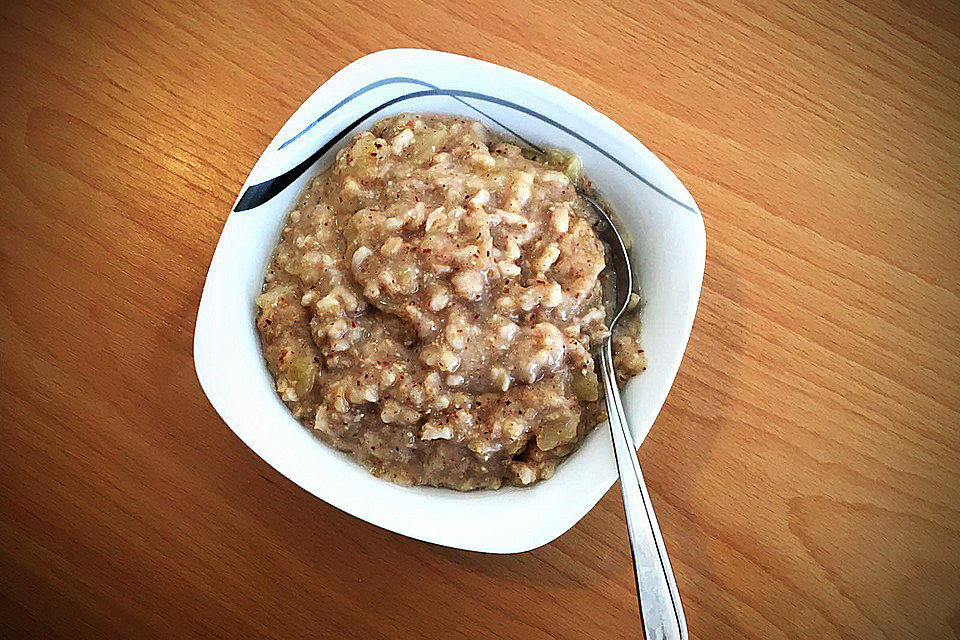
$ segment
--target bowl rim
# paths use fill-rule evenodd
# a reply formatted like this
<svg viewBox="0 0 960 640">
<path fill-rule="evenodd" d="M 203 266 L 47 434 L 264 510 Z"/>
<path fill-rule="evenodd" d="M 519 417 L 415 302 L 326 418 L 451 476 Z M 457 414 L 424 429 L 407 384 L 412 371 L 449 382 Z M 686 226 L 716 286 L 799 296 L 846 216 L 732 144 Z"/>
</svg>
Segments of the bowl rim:
<svg viewBox="0 0 960 640">
<path fill-rule="evenodd" d="M 687 190 L 666 165 L 633 136 L 606 116 L 570 94 L 529 75 L 491 63 L 450 53 L 419 49 L 387 49 L 362 56 L 341 69 L 318 87 L 284 124 L 255 163 L 238 194 L 217 243 L 219 250 L 232 215 L 251 207 L 241 207 L 252 190 L 277 177 L 274 163 L 268 162 L 273 151 L 279 151 L 291 146 L 323 117 L 305 124 L 296 117 L 323 91 L 346 79 L 353 73 L 373 67 L 389 68 L 399 63 L 410 65 L 415 62 L 474 67 L 484 72 L 491 73 L 577 111 L 608 132 L 623 139 L 633 151 L 642 155 L 645 163 L 653 163 L 673 179 L 669 192 L 642 176 L 636 176 L 677 205 L 694 213 L 699 224 L 694 227 L 692 240 L 697 245 L 699 262 L 695 269 L 699 276 L 690 285 L 690 296 L 682 317 L 683 336 L 664 382 L 657 405 L 646 431 L 635 433 L 638 448 L 666 399 L 677 373 L 688 342 L 700 296 L 705 262 L 705 229 L 699 209 Z M 208 290 L 217 260 L 215 250 L 201 296 L 194 336 L 194 360 L 199 383 L 212 405 L 230 429 L 261 458 L 284 476 L 333 506 L 370 523 L 406 536 L 450 547 L 493 553 L 516 553 L 534 549 L 557 538 L 570 529 L 591 510 L 616 481 L 616 469 L 610 464 L 602 479 L 593 485 L 589 499 L 583 500 L 581 508 L 569 512 L 560 524 L 529 533 L 522 539 L 501 538 L 487 542 L 470 541 L 462 542 L 447 536 L 424 531 L 422 527 L 406 526 L 387 516 L 346 503 L 336 495 L 318 492 L 302 483 L 246 437 L 232 422 L 223 391 L 214 381 L 215 367 L 203 349 L 210 329 L 210 298 Z M 297 162 L 294 168 L 307 163 L 311 155 L 287 156 L 285 163 Z M 348 103 L 352 93 L 327 111 L 325 116 Z M 378 480 L 392 487 L 396 487 L 385 480 Z"/>
</svg>

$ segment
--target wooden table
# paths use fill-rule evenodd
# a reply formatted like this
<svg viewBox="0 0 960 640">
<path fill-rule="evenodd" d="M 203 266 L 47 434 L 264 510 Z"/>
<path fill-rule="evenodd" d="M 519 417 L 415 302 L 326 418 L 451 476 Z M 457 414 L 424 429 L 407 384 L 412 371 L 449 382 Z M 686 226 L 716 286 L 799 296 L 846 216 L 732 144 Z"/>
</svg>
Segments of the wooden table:
<svg viewBox="0 0 960 640">
<path fill-rule="evenodd" d="M 536 75 L 585 99 L 637 135 L 679 174 L 704 211 L 709 245 L 703 296 L 686 358 L 660 418 L 640 453 L 672 558 L 693 638 L 960 638 L 960 9 L 948 0 L 940 2 L 656 2 L 619 6 L 602 1 L 469 3 L 425 1 L 279 3 L 269 10 L 252 2 L 12 2 L 1 8 L 0 263 L 0 637 L 121 638 L 639 638 L 634 592 L 618 488 L 560 540 L 526 555 L 491 556 L 440 548 L 394 535 L 347 516 L 294 486 L 244 447 L 207 404 L 194 375 L 190 345 L 199 295 L 224 217 L 255 158 L 294 108 L 339 67 L 367 52 L 399 45 L 443 49 L 486 59 Z"/>
</svg>

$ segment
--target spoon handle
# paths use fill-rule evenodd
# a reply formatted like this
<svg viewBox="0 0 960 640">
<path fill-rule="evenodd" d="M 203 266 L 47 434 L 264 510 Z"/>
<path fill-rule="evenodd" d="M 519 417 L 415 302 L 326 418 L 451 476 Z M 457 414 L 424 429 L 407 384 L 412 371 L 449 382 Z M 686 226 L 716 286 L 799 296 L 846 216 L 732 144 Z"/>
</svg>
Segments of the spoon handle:
<svg viewBox="0 0 960 640">
<path fill-rule="evenodd" d="M 645 640 L 688 640 L 687 628 L 674 576 L 648 493 L 644 483 L 636 453 L 637 449 L 627 423 L 622 405 L 614 371 L 611 342 L 608 337 L 600 351 L 600 365 L 615 456 L 618 468 L 633 561 L 641 619 Z"/>
</svg>

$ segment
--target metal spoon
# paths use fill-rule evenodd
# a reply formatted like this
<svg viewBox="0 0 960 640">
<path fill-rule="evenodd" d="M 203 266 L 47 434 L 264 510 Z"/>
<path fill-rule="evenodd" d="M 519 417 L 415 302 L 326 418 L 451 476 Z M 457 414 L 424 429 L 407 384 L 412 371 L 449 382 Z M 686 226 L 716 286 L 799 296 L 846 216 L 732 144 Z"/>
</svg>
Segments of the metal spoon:
<svg viewBox="0 0 960 640">
<path fill-rule="evenodd" d="M 673 573 L 636 454 L 637 450 L 626 420 L 614 371 L 611 338 L 607 337 L 601 346 L 599 356 L 601 374 L 615 456 L 618 468 L 634 567 L 640 613 L 645 639 L 650 640 L 687 640 L 688 636 L 684 615 Z M 632 272 L 624 242 L 605 210 L 592 199 L 580 193 L 581 197 L 596 210 L 600 220 L 595 229 L 610 250 L 609 260 L 606 268 L 610 270 L 614 284 L 615 310 L 607 326 L 612 331 L 626 309 L 632 292 Z"/>
</svg>

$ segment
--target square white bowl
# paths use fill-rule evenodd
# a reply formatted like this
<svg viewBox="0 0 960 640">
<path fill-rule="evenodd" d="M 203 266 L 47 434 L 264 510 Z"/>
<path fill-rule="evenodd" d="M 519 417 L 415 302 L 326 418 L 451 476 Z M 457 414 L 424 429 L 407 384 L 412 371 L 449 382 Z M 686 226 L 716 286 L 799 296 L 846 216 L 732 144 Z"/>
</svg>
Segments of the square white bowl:
<svg viewBox="0 0 960 640">
<path fill-rule="evenodd" d="M 642 300 L 642 337 L 649 368 L 627 385 L 622 398 L 636 443 L 641 443 L 658 415 L 678 370 L 698 305 L 705 261 L 705 231 L 701 215 L 688 191 L 667 167 L 628 132 L 575 97 L 530 76 L 486 62 L 436 51 L 401 49 L 372 53 L 346 66 L 315 91 L 281 128 L 254 166 L 224 226 L 203 289 L 195 331 L 194 356 L 198 379 L 210 402 L 230 428 L 261 458 L 295 483 L 330 504 L 357 517 L 400 534 L 449 547 L 493 553 L 515 553 L 534 549 L 560 536 L 584 516 L 612 486 L 617 474 L 608 431 L 601 427 L 590 433 L 580 449 L 559 466 L 553 478 L 531 487 L 465 493 L 426 487 L 404 488 L 374 477 L 344 454 L 326 446 L 296 421 L 278 398 L 262 358 L 254 323 L 256 298 L 283 220 L 310 176 L 326 166 L 352 133 L 399 111 L 462 114 L 530 142 L 574 151 L 583 160 L 584 170 L 615 211 L 625 232 L 633 239 L 632 258 Z"/>
</svg>

